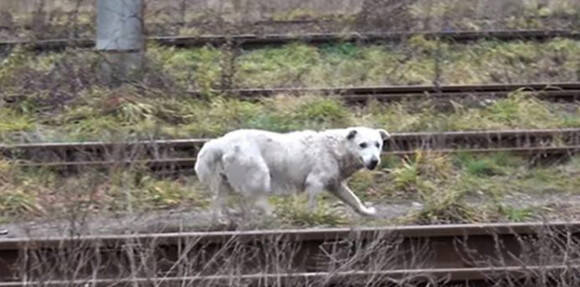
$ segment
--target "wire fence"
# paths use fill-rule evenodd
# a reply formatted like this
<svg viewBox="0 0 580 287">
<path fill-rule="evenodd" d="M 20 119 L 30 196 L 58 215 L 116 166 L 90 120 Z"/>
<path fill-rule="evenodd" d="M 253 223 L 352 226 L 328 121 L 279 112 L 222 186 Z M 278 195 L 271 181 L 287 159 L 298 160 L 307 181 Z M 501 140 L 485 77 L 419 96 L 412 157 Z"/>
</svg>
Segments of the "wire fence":
<svg viewBox="0 0 580 287">
<path fill-rule="evenodd" d="M 436 1 L 432 0 L 375 0 L 355 1 L 349 0 L 327 1 L 267 1 L 263 0 L 245 1 L 177 0 L 167 1 L 146 0 L 145 27 L 149 35 L 239 34 L 244 33 L 260 34 L 277 33 L 339 32 L 446 31 L 467 31 L 521 29 L 575 29 L 579 27 L 580 4 L 573 0 L 556 0 L 542 1 L 494 0 L 490 1 L 472 0 L 463 1 L 453 0 Z M 36 39 L 94 37 L 96 12 L 95 1 L 83 0 L 52 0 L 46 1 L 24 0 L 7 0 L 0 3 L 0 39 L 32 38 Z"/>
</svg>

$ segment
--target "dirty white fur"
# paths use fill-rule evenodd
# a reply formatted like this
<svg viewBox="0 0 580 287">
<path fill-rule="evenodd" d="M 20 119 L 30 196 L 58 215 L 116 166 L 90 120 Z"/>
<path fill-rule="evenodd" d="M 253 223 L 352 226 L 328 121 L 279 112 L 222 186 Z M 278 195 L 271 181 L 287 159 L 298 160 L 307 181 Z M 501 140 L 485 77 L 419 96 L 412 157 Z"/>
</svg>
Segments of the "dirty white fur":
<svg viewBox="0 0 580 287">
<path fill-rule="evenodd" d="M 246 129 L 234 131 L 206 143 L 199 152 L 196 163 L 195 170 L 200 181 L 209 187 L 214 194 L 215 209 L 221 211 L 225 194 L 235 192 L 250 200 L 266 211 L 270 212 L 266 196 L 273 194 L 288 194 L 304 191 L 308 194 L 310 208 L 315 207 L 315 196 L 324 190 L 333 194 L 360 214 L 370 216 L 376 213 L 374 208 L 365 206 L 346 184 L 346 180 L 355 172 L 364 167 L 372 169 L 380 164 L 380 155 L 383 143 L 390 135 L 385 131 L 363 127 L 351 127 L 353 128 L 325 130 L 318 132 L 308 130 L 282 134 L 267 131 Z"/>
</svg>

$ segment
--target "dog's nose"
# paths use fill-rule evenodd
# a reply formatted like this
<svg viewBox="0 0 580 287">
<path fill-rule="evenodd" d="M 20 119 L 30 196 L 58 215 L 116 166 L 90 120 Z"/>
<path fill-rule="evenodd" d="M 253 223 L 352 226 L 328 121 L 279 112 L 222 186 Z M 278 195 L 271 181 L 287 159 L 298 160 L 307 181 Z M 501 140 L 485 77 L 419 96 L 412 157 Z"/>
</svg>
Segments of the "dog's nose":
<svg viewBox="0 0 580 287">
<path fill-rule="evenodd" d="M 378 164 L 379 160 L 377 159 L 372 159 L 369 164 L 368 169 L 373 170 Z"/>
</svg>

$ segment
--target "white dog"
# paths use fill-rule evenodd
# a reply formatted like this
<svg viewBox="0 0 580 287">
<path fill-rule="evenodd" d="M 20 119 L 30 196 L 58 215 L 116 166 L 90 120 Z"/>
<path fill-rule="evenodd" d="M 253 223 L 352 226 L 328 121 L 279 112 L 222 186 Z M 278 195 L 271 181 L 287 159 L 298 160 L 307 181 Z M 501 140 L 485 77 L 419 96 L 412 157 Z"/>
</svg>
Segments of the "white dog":
<svg viewBox="0 0 580 287">
<path fill-rule="evenodd" d="M 204 145 L 198 154 L 195 169 L 200 181 L 214 193 L 214 203 L 220 211 L 223 207 L 224 192 L 236 192 L 249 199 L 268 212 L 267 196 L 273 194 L 288 194 L 294 192 L 307 191 L 310 209 L 315 206 L 315 196 L 325 189 L 336 196 L 360 214 L 370 216 L 376 213 L 374 208 L 365 206 L 346 184 L 346 180 L 355 172 L 364 167 L 371 170 L 379 165 L 383 142 L 390 136 L 386 130 L 361 127 L 351 128 L 326 130 L 318 132 L 312 131 L 301 131 L 282 134 L 259 130 L 238 130 L 229 133 L 220 138 L 211 140 Z"/>
</svg>

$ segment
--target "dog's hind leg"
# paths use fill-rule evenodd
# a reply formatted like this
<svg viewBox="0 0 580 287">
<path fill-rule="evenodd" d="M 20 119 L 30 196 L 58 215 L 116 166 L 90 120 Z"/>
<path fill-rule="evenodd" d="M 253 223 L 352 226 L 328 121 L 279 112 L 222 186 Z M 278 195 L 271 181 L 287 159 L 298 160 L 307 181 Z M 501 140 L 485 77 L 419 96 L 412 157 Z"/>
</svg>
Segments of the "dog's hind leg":
<svg viewBox="0 0 580 287">
<path fill-rule="evenodd" d="M 366 207 L 360 200 L 350 189 L 345 183 L 341 183 L 335 190 L 328 190 L 333 194 L 350 206 L 357 212 L 360 214 L 368 216 L 373 216 L 377 213 L 374 207 Z"/>
<path fill-rule="evenodd" d="M 212 184 L 211 191 L 213 195 L 212 198 L 211 207 L 210 207 L 213 214 L 214 221 L 220 221 L 223 217 L 226 210 L 226 202 L 227 196 L 231 194 L 232 192 L 231 186 L 229 184 L 227 178 L 224 174 L 219 174 L 215 180 Z"/>
<path fill-rule="evenodd" d="M 224 170 L 232 189 L 242 197 L 241 203 L 244 213 L 248 213 L 255 206 L 264 208 L 263 199 L 271 193 L 271 182 L 270 171 L 265 161 L 259 156 L 257 156 L 258 152 L 254 151 L 250 148 L 241 146 L 234 149 L 234 152 L 226 156 L 224 162 Z"/>
<path fill-rule="evenodd" d="M 264 164 L 259 168 L 259 172 L 252 173 L 252 175 L 242 184 L 241 189 L 244 193 L 246 199 L 244 207 L 245 207 L 248 214 L 252 212 L 252 209 L 256 208 L 260 211 L 266 215 L 272 214 L 272 209 L 268 202 L 268 196 L 271 191 L 271 179 L 270 175 L 269 170 L 265 164 Z"/>
<path fill-rule="evenodd" d="M 264 215 L 269 216 L 270 216 L 273 214 L 274 210 L 273 208 L 268 201 L 268 197 L 264 195 L 261 195 L 257 197 L 255 203 L 256 206 L 263 211 Z"/>
</svg>

